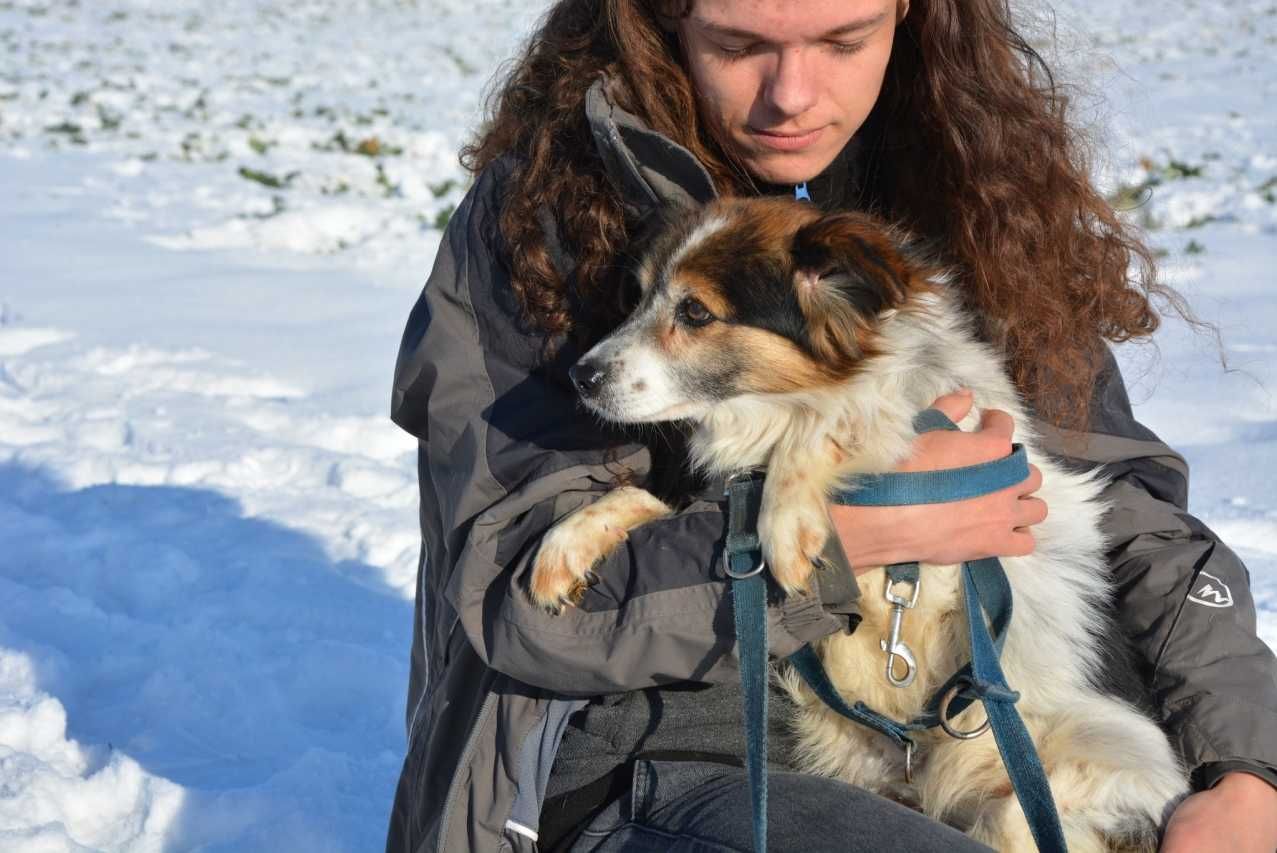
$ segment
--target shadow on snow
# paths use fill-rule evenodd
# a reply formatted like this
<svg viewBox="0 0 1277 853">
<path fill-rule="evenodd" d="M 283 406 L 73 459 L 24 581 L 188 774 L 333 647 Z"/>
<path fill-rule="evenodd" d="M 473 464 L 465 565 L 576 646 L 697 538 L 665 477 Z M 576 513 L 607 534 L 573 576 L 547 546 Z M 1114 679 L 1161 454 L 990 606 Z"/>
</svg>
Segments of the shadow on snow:
<svg viewBox="0 0 1277 853">
<path fill-rule="evenodd" d="M 314 538 L 268 521 L 244 517 L 237 502 L 211 490 L 184 487 L 104 485 L 69 491 L 36 467 L 0 463 L 0 644 L 31 655 L 42 689 L 67 707 L 69 736 L 88 746 L 122 750 L 150 771 L 188 788 L 186 807 L 168 846 L 266 850 L 284 839 L 326 849 L 365 849 L 379 846 L 403 749 L 403 708 L 412 605 L 380 584 L 378 570 L 362 563 L 331 560 Z"/>
</svg>

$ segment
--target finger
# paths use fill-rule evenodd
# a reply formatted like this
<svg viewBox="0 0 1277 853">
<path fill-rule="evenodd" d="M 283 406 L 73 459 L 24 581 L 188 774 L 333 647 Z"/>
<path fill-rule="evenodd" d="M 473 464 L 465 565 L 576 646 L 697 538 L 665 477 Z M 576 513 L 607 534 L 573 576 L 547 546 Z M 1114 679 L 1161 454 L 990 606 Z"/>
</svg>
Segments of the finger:
<svg viewBox="0 0 1277 853">
<path fill-rule="evenodd" d="M 1036 545 L 1035 538 L 1028 528 L 1015 528 L 1010 535 L 1005 553 L 999 556 L 1026 556 L 1034 552 Z"/>
<path fill-rule="evenodd" d="M 1039 524 L 1047 518 L 1049 509 L 1045 501 L 1037 498 L 1025 498 L 1017 501 L 1017 528 Z"/>
<path fill-rule="evenodd" d="M 1041 488 L 1043 481 L 1043 476 L 1039 467 L 1033 464 L 1029 464 L 1029 476 L 1020 483 L 1017 489 L 1020 497 L 1025 498 L 1036 492 Z"/>
<path fill-rule="evenodd" d="M 953 422 L 957 423 L 969 413 L 972 406 L 973 398 L 971 390 L 964 388 L 937 398 L 930 407 L 940 411 Z"/>
<path fill-rule="evenodd" d="M 999 409 L 985 409 L 981 414 L 979 431 L 986 432 L 1002 437 L 1010 441 L 1014 431 L 1014 421 L 1008 413 Z"/>
</svg>

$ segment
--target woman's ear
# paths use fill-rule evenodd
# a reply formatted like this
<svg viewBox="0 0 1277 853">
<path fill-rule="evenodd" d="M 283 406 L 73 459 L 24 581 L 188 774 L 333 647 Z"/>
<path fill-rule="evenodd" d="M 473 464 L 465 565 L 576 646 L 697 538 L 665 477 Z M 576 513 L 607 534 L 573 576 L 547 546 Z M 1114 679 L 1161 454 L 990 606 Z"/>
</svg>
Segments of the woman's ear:
<svg viewBox="0 0 1277 853">
<path fill-rule="evenodd" d="M 905 20 L 910 8 L 910 0 L 898 0 L 897 5 L 896 23 L 898 27 Z"/>
</svg>

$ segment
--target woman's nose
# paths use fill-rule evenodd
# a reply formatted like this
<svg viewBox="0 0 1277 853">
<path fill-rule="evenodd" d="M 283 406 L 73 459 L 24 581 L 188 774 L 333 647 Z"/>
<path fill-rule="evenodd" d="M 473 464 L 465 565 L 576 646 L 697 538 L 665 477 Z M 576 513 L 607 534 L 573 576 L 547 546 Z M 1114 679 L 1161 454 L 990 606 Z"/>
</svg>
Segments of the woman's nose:
<svg viewBox="0 0 1277 853">
<path fill-rule="evenodd" d="M 817 82 L 810 68 L 810 57 L 804 48 L 787 48 L 779 52 L 765 91 L 768 104 L 778 113 L 788 117 L 799 116 L 816 104 Z"/>
</svg>

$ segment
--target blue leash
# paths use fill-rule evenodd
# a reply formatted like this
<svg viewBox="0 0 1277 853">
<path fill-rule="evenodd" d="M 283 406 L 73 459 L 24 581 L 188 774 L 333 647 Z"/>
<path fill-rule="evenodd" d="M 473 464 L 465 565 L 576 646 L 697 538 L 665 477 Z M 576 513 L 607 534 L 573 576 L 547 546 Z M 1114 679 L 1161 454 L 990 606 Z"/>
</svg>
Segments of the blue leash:
<svg viewBox="0 0 1277 853">
<path fill-rule="evenodd" d="M 911 772 L 914 743 L 910 733 L 940 725 L 954 737 L 974 737 L 991 727 L 1006 769 L 1041 853 L 1066 853 L 1067 849 L 1046 775 L 1027 731 L 1014 706 L 1019 694 L 1009 688 L 998 662 L 1012 610 L 1012 593 L 999 559 L 991 558 L 964 563 L 962 569 L 972 660 L 943 684 L 918 717 L 904 724 L 890 719 L 859 702 L 849 706 L 831 683 L 815 651 L 807 645 L 786 659 L 819 698 L 840 715 L 881 733 L 905 751 L 907 777 Z M 747 769 L 750 781 L 756 851 L 766 851 L 767 819 L 767 692 L 766 583 L 757 526 L 764 473 L 753 470 L 727 479 L 729 527 L 724 558 L 732 589 L 740 661 L 747 743 Z M 834 497 L 839 504 L 877 506 L 952 502 L 997 491 L 1023 481 L 1029 473 L 1024 447 L 1014 444 L 1012 454 L 994 462 L 943 471 L 873 475 L 857 479 L 857 487 Z M 988 722 L 972 732 L 957 732 L 947 721 L 977 699 L 984 704 Z M 958 428 L 940 412 L 929 408 L 914 418 L 917 432 Z M 888 567 L 889 582 L 917 580 L 916 562 Z"/>
<path fill-rule="evenodd" d="M 750 785 L 756 851 L 766 851 L 767 821 L 767 775 L 766 771 L 768 683 L 766 584 L 757 528 L 761 474 L 753 472 L 745 475 L 729 478 L 726 485 L 729 511 L 729 528 L 725 552 L 726 573 L 731 577 L 735 628 L 737 637 L 747 742 L 747 771 Z"/>
</svg>

